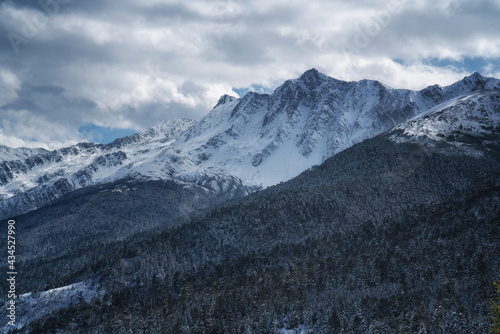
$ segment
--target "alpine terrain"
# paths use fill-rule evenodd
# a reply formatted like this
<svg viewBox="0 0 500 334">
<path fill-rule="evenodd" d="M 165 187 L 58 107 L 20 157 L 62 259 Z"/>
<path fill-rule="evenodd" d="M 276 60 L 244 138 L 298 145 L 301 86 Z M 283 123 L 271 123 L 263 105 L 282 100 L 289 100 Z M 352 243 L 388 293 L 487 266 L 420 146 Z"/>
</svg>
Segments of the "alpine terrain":
<svg viewBox="0 0 500 334">
<path fill-rule="evenodd" d="M 226 191 L 229 187 L 236 193 L 251 191 L 287 180 L 356 143 L 379 134 L 442 103 L 453 103 L 454 99 L 482 89 L 488 90 L 499 84 L 499 79 L 485 78 L 476 73 L 448 87 L 431 86 L 419 92 L 390 88 L 377 81 L 344 82 L 333 79 L 311 69 L 297 79 L 287 81 L 270 95 L 250 92 L 240 99 L 224 95 L 211 112 L 199 121 L 183 119 L 164 122 L 142 133 L 119 139 L 107 145 L 84 143 L 55 151 L 39 149 L 16 149 L 0 146 L 0 219 L 27 212 L 47 204 L 74 190 L 124 179 L 147 180 L 166 180 L 199 185 L 212 192 Z"/>
<path fill-rule="evenodd" d="M 487 333 L 490 326 L 489 303 L 500 268 L 500 80 L 475 73 L 448 87 L 432 86 L 420 91 L 394 89 L 376 81 L 345 82 L 328 77 L 313 69 L 279 87 L 271 94 L 248 93 L 241 99 L 224 95 L 203 120 L 166 121 L 148 130 L 107 144 L 84 143 L 54 151 L 0 146 L 0 211 L 4 233 L 8 219 L 15 219 L 19 276 L 16 329 L 5 325 L 4 332 L 43 333 Z M 7 287 L 2 284 L 0 296 L 7 296 Z M 7 272 L 7 264 L 0 264 L 0 270 Z"/>
</svg>

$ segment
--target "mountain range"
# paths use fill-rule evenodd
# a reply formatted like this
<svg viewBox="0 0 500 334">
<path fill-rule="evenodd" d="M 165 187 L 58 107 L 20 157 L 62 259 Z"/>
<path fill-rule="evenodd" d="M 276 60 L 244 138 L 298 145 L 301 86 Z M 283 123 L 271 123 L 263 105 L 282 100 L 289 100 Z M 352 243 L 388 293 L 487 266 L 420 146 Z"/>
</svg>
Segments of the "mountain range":
<svg viewBox="0 0 500 334">
<path fill-rule="evenodd" d="M 241 99 L 225 95 L 205 117 L 198 121 L 183 119 L 163 122 L 141 133 L 118 139 L 108 145 L 84 143 L 54 151 L 35 149 L 0 147 L 0 219 L 24 213 L 47 204 L 74 190 L 124 179 L 169 180 L 200 185 L 208 191 L 223 192 L 231 186 L 236 194 L 241 190 L 247 193 L 286 181 L 354 144 L 382 133 L 405 121 L 456 102 L 458 98 L 480 90 L 490 90 L 499 85 L 498 79 L 484 77 L 477 73 L 447 87 L 435 85 L 419 91 L 390 88 L 377 81 L 344 82 L 331 78 L 311 69 L 296 79 L 287 81 L 270 95 L 249 92 Z"/>
<path fill-rule="evenodd" d="M 118 139 L 107 145 L 84 143 L 56 151 L 0 147 L 1 217 L 16 219 L 18 267 L 23 268 L 18 300 L 19 333 L 119 333 L 124 332 L 187 333 L 484 333 L 490 326 L 489 303 L 500 268 L 500 80 L 475 73 L 448 87 L 432 86 L 420 91 L 394 89 L 376 81 L 343 82 L 326 76 L 313 69 L 279 87 L 270 95 L 250 92 L 240 99 L 224 95 L 203 120 L 166 121 L 142 133 Z M 6 264 L 0 264 L 0 270 L 7 271 Z M 2 285 L 0 295 L 8 295 Z"/>
</svg>

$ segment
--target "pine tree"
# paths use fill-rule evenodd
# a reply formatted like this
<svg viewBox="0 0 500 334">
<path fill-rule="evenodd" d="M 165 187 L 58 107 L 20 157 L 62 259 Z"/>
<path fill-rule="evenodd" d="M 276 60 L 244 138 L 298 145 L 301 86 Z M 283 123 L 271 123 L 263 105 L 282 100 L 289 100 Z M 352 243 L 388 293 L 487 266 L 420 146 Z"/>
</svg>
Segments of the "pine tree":
<svg viewBox="0 0 500 334">
<path fill-rule="evenodd" d="M 498 282 L 494 282 L 495 287 L 497 292 L 497 301 L 491 299 L 491 313 L 493 316 L 493 324 L 491 328 L 491 333 L 496 334 L 500 334 L 500 279 Z"/>
</svg>

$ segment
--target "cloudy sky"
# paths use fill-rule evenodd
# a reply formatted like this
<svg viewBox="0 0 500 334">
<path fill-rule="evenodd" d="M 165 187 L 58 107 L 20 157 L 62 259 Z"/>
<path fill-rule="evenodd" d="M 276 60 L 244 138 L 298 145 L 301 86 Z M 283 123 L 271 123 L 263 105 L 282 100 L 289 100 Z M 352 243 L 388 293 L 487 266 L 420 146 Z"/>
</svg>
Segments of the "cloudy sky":
<svg viewBox="0 0 500 334">
<path fill-rule="evenodd" d="M 240 95 L 249 90 L 270 92 L 285 80 L 297 77 L 312 66 L 330 76 L 344 80 L 376 79 L 394 88 L 420 89 L 432 84 L 449 85 L 474 71 L 500 78 L 500 0 L 396 0 L 388 1 L 366 0 L 355 1 L 339 0 L 218 0 L 214 1 L 140 0 L 0 0 L 0 145 L 55 148 L 86 140 L 108 142 L 113 138 L 145 129 L 167 119 L 204 117 L 223 94 Z"/>
</svg>

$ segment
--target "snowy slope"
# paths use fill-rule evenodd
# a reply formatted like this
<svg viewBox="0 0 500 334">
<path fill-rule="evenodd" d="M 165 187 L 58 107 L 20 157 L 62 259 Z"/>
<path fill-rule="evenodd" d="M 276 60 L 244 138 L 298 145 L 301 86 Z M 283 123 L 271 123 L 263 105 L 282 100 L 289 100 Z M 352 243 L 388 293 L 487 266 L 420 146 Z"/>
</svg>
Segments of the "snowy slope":
<svg viewBox="0 0 500 334">
<path fill-rule="evenodd" d="M 233 184 L 240 182 L 251 187 L 264 187 L 288 180 L 314 165 L 362 140 L 375 136 L 419 115 L 426 115 L 442 102 L 452 105 L 475 92 L 494 89 L 499 86 L 499 79 L 485 78 L 476 73 L 448 87 L 432 86 L 420 91 L 393 89 L 375 81 L 344 82 L 326 76 L 313 69 L 306 72 L 299 78 L 287 81 L 271 94 L 248 93 L 240 99 L 224 95 L 212 111 L 199 121 L 183 119 L 163 122 L 147 131 L 118 139 L 107 145 L 84 143 L 55 151 L 39 149 L 11 149 L 0 145 L 0 217 L 4 218 L 42 206 L 75 189 L 126 178 L 143 179 L 175 179 L 184 182 L 194 182 L 213 190 L 223 190 Z"/>
<path fill-rule="evenodd" d="M 34 155 L 47 153 L 48 151 L 44 149 L 40 148 L 39 149 L 21 148 L 14 149 L 0 144 L 0 161 L 6 161 L 23 160 L 28 158 Z"/>
<path fill-rule="evenodd" d="M 483 145 L 493 144 L 497 144 L 500 131 L 500 90 L 486 90 L 473 93 L 464 97 L 453 99 L 437 106 L 426 113 L 403 123 L 394 128 L 391 132 L 390 138 L 397 142 L 424 142 L 428 143 L 445 141 L 454 145 L 467 149 L 468 145 L 476 137 L 486 138 Z"/>
<path fill-rule="evenodd" d="M 67 308 L 71 305 L 76 306 L 83 300 L 88 303 L 94 298 L 97 298 L 105 292 L 95 282 L 80 282 L 67 286 L 53 289 L 46 291 L 33 293 L 31 292 L 23 294 L 17 296 L 16 301 L 16 328 L 20 328 L 46 315 L 61 309 Z M 15 328 L 6 323 L 3 328 L 3 332 L 8 333 Z M 0 308 L 4 314 L 8 314 L 6 310 L 8 306 L 7 304 Z"/>
</svg>

